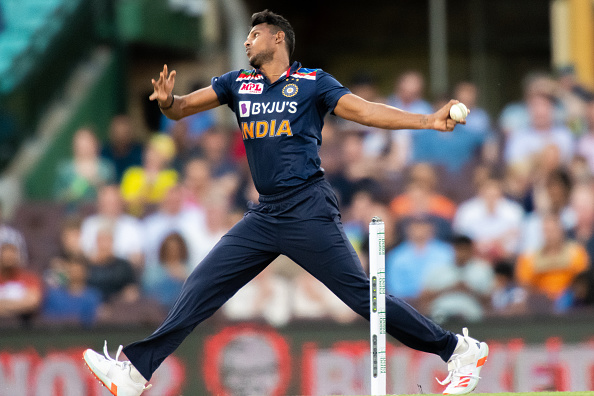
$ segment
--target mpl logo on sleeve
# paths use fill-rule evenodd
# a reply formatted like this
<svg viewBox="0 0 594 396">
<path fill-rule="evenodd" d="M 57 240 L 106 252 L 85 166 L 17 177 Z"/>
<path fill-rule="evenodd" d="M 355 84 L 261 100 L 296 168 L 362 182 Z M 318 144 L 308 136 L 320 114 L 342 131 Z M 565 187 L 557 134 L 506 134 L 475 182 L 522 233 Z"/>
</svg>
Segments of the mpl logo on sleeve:
<svg viewBox="0 0 594 396">
<path fill-rule="evenodd" d="M 261 94 L 263 91 L 263 83 L 243 82 L 238 92 L 240 94 Z"/>
</svg>

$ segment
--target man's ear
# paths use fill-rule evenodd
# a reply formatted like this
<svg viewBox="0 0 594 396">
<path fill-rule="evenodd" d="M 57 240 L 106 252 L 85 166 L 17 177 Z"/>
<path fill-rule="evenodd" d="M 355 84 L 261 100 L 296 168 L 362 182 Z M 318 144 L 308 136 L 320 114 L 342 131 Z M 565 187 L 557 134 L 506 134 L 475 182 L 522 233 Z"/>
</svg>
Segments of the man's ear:
<svg viewBox="0 0 594 396">
<path fill-rule="evenodd" d="M 279 30 L 276 34 L 275 43 L 280 43 L 284 41 L 285 37 L 285 32 L 281 30 Z"/>
</svg>

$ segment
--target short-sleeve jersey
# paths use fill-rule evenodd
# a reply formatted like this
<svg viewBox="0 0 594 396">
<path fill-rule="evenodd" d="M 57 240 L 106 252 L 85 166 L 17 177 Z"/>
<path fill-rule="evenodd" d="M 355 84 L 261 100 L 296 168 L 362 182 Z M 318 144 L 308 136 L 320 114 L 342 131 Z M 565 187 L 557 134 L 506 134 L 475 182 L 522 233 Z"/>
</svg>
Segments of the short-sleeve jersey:
<svg viewBox="0 0 594 396">
<path fill-rule="evenodd" d="M 333 111 L 339 99 L 350 91 L 329 74 L 319 69 L 302 68 L 300 63 L 294 62 L 282 77 L 271 83 L 258 69 L 233 71 L 212 79 L 212 86 L 218 97 L 220 104 L 227 104 L 235 114 L 241 131 L 254 184 L 260 194 L 269 195 L 282 192 L 292 187 L 302 184 L 314 176 L 324 174 L 318 152 L 322 141 L 321 133 L 326 113 Z"/>
</svg>

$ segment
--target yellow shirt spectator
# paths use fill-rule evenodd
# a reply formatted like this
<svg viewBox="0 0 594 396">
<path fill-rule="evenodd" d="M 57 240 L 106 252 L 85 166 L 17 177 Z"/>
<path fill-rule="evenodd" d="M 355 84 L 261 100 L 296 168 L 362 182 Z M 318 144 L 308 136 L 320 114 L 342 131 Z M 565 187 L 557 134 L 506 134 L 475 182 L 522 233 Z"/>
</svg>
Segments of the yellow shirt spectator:
<svg viewBox="0 0 594 396">
<path fill-rule="evenodd" d="M 161 202 L 164 198 L 169 189 L 177 184 L 179 176 L 176 171 L 167 167 L 168 164 L 175 155 L 175 149 L 174 144 L 170 137 L 163 135 L 156 135 L 150 140 L 145 149 L 142 167 L 136 166 L 128 168 L 124 173 L 120 187 L 122 196 L 128 205 L 128 209 L 130 213 L 136 216 L 143 216 L 147 205 L 155 205 Z"/>
</svg>

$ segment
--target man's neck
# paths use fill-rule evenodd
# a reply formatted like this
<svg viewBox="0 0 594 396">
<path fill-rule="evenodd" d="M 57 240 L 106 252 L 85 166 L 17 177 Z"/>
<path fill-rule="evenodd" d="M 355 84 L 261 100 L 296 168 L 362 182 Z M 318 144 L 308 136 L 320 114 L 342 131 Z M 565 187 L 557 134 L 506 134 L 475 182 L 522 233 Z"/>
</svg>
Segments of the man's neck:
<svg viewBox="0 0 594 396">
<path fill-rule="evenodd" d="M 279 60 L 274 60 L 261 66 L 259 69 L 262 74 L 272 83 L 276 81 L 284 75 L 291 66 L 290 62 L 288 58 L 284 58 Z"/>
</svg>

